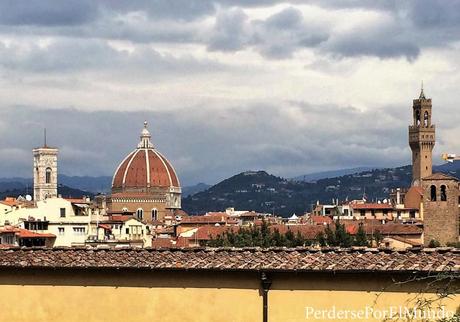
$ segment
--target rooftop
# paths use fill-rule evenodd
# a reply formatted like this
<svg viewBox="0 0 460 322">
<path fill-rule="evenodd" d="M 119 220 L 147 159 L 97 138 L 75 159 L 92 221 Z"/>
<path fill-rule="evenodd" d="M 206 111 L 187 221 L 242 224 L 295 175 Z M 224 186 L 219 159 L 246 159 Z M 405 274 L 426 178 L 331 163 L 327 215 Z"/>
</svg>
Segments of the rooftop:
<svg viewBox="0 0 460 322">
<path fill-rule="evenodd" d="M 56 235 L 48 233 L 39 233 L 35 232 L 25 229 L 17 227 L 11 226 L 2 226 L 4 227 L 0 227 L 0 234 L 3 233 L 13 233 L 19 237 L 22 238 L 56 238 Z"/>
<path fill-rule="evenodd" d="M 460 272 L 460 250 L 451 248 L 423 249 L 415 249 L 403 251 L 398 251 L 387 249 L 353 248 L 342 249 L 338 248 L 325 248 L 321 249 L 309 248 L 234 248 L 154 249 L 149 248 L 145 249 L 127 248 L 117 249 L 73 248 L 15 248 L 0 249 L 0 268 L 97 268 L 167 270 L 267 271 L 280 272 L 414 272 L 438 272 L 451 271 Z"/>
<path fill-rule="evenodd" d="M 362 204 L 351 204 L 352 208 L 355 209 L 393 209 L 393 207 L 391 204 L 381 203 L 366 203 Z"/>
</svg>

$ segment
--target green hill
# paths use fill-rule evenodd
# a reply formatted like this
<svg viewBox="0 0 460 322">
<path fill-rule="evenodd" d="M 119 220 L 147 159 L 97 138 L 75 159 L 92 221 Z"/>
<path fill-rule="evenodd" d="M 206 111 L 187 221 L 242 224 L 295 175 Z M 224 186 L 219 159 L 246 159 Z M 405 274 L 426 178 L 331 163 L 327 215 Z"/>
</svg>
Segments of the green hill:
<svg viewBox="0 0 460 322">
<path fill-rule="evenodd" d="M 191 214 L 202 214 L 208 211 L 224 211 L 228 206 L 240 210 L 252 210 L 265 213 L 273 213 L 289 217 L 292 213 L 302 214 L 306 211 L 310 211 L 318 199 L 322 203 L 331 203 L 333 198 L 341 200 L 361 199 L 365 194 L 368 200 L 374 200 L 388 198 L 389 193 L 392 188 L 411 186 L 411 165 L 389 169 L 378 169 L 332 178 L 322 179 L 315 182 L 309 182 L 289 180 L 271 175 L 264 171 L 253 171 L 240 173 L 213 186 L 206 190 L 183 199 L 182 204 L 183 209 Z M 449 168 L 447 172 L 451 175 L 460 177 L 460 170 L 453 170 Z"/>
</svg>

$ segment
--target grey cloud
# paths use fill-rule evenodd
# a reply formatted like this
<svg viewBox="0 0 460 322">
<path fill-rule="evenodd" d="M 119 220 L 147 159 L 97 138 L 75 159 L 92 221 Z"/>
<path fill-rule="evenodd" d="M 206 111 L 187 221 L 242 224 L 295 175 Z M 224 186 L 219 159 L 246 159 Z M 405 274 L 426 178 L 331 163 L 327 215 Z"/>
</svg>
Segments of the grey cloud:
<svg viewBox="0 0 460 322">
<path fill-rule="evenodd" d="M 246 21 L 228 19 L 216 22 L 216 30 L 226 30 L 225 37 L 217 37 L 219 42 L 211 42 L 210 50 L 240 50 L 246 47 L 252 47 L 266 57 L 279 59 L 288 58 L 297 50 L 307 47 L 319 49 L 321 54 L 331 54 L 336 57 L 373 56 L 383 59 L 404 57 L 411 61 L 415 60 L 424 48 L 434 46 L 443 46 L 460 39 L 460 2 L 435 0 L 421 1 L 377 1 L 351 0 L 349 1 L 308 1 L 307 3 L 322 6 L 327 9 L 363 9 L 381 13 L 390 18 L 386 23 L 376 21 L 374 25 L 363 25 L 342 33 L 333 32 L 326 25 L 313 25 L 309 22 L 304 20 L 300 11 L 293 6 L 273 15 L 264 21 Z M 232 25 L 224 29 L 223 24 Z M 343 11 L 344 16 L 348 13 Z M 240 26 L 239 30 L 234 28 Z"/>
<path fill-rule="evenodd" d="M 0 2 L 0 24 L 11 25 L 39 25 L 50 26 L 73 25 L 77 25 L 90 22 L 96 18 L 98 14 L 98 7 L 96 1 L 86 0 L 70 0 L 66 1 L 56 0 L 4 0 Z"/>
<path fill-rule="evenodd" d="M 317 5 L 325 8 L 352 9 L 356 8 L 369 9 L 383 10 L 394 11 L 397 6 L 402 2 L 407 0 L 330 0 L 326 1 L 320 0 L 301 0 L 300 3 L 305 3 Z"/>
<path fill-rule="evenodd" d="M 291 56 L 293 52 L 302 47 L 313 47 L 328 39 L 327 34 L 319 30 L 315 26 L 307 24 L 300 10 L 292 7 L 289 7 L 271 16 L 265 20 L 250 20 L 240 8 L 228 10 L 217 15 L 215 26 L 211 36 L 209 50 L 234 51 L 243 49 L 247 47 L 251 47 L 258 51 L 264 56 L 271 58 L 287 58 Z"/>
<path fill-rule="evenodd" d="M 260 6 L 269 6 L 285 2 L 273 0 L 236 1 L 220 0 L 172 0 L 136 1 L 118 0 L 94 2 L 86 0 L 65 2 L 53 0 L 13 1 L 7 0 L 0 3 L 0 32 L 13 36 L 31 34 L 85 39 L 126 40 L 135 43 L 183 43 L 204 45 L 211 51 L 233 52 L 250 48 L 267 58 L 286 59 L 302 48 L 317 48 L 321 54 L 331 54 L 336 57 L 351 56 L 374 56 L 384 59 L 404 56 L 409 60 L 415 60 L 425 47 L 444 46 L 460 38 L 460 5 L 458 1 L 429 0 L 425 1 L 405 0 L 398 1 L 362 0 L 336 1 L 290 1 L 291 7 L 286 8 L 264 20 L 251 20 L 245 13 L 244 9 Z M 359 26 L 349 32 L 336 32 L 330 23 L 316 23 L 306 20 L 296 5 L 305 3 L 323 7 L 327 10 L 348 9 L 362 9 L 384 14 L 392 18 L 389 24 L 381 26 L 377 20 L 374 25 Z M 211 28 L 205 19 L 215 17 L 215 23 Z M 136 19 L 135 14 L 144 14 L 147 19 Z M 347 10 L 342 10 L 343 15 L 347 15 Z"/>
<path fill-rule="evenodd" d="M 215 9 L 213 1 L 207 0 L 140 0 L 136 1 L 124 0 L 108 0 L 102 2 L 103 9 L 107 11 L 113 10 L 119 12 L 145 11 L 151 18 L 168 19 L 178 19 L 187 21 L 197 19 L 203 16 L 214 14 Z"/>
<path fill-rule="evenodd" d="M 387 29 L 373 30 L 362 31 L 364 30 L 356 30 L 347 34 L 336 37 L 332 37 L 329 42 L 325 43 L 321 50 L 323 53 L 331 53 L 336 55 L 349 57 L 356 56 L 374 56 L 382 58 L 405 57 L 411 61 L 415 60 L 420 53 L 420 49 L 416 43 L 411 39 L 410 35 L 405 35 L 403 30 L 399 30 L 391 27 Z"/>
<path fill-rule="evenodd" d="M 139 46 L 132 52 L 121 50 L 116 50 L 108 45 L 105 41 L 97 40 L 80 40 L 61 39 L 44 48 L 31 44 L 24 48 L 14 45 L 8 46 L 0 44 L 0 68 L 7 70 L 37 73 L 51 73 L 84 72 L 93 71 L 99 73 L 104 71 L 113 74 L 122 74 L 126 77 L 135 73 L 140 79 L 144 76 L 172 76 L 181 73 L 197 73 L 226 70 L 226 66 L 215 61 L 204 58 L 199 60 L 189 56 L 175 57 L 168 54 L 162 54 L 147 46 Z"/>
<path fill-rule="evenodd" d="M 251 28 L 248 18 L 241 9 L 235 8 L 227 11 L 221 12 L 217 15 L 215 25 L 209 41 L 209 49 L 214 50 L 231 51 L 240 50 L 249 43 L 252 36 L 250 28 Z"/>
<path fill-rule="evenodd" d="M 30 172 L 31 149 L 41 143 L 42 127 L 48 127 L 48 143 L 60 147 L 60 172 L 71 175 L 111 175 L 119 162 L 137 145 L 139 132 L 145 119 L 149 120 L 154 143 L 170 160 L 176 168 L 183 183 L 188 184 L 203 181 L 213 183 L 244 170 L 265 169 L 277 175 L 291 177 L 312 171 L 363 165 L 382 166 L 392 166 L 408 163 L 410 155 L 406 142 L 406 122 L 399 120 L 396 106 L 376 112 L 362 112 L 356 109 L 333 106 L 316 106 L 300 102 L 285 102 L 276 106 L 269 104 L 250 105 L 218 110 L 206 106 L 184 108 L 176 111 L 104 112 L 84 112 L 73 109 L 51 110 L 27 107 L 5 108 L 0 113 L 6 127 L 0 149 L 18 149 L 22 152 L 1 159 L 0 176 L 13 176 L 26 175 Z M 21 131 L 14 131 L 11 127 L 21 127 Z M 405 117 L 410 118 L 410 112 L 407 108 Z M 376 126 L 375 119 L 380 119 Z"/>
</svg>

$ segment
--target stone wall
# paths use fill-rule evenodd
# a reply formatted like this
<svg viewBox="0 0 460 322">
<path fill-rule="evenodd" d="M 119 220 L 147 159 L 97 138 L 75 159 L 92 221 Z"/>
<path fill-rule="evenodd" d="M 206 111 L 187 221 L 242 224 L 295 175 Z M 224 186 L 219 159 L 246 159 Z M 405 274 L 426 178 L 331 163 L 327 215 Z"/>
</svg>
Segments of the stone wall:
<svg viewBox="0 0 460 322">
<path fill-rule="evenodd" d="M 424 244 L 428 245 L 432 239 L 441 243 L 441 245 L 457 242 L 459 238 L 459 182 L 454 178 L 438 174 L 423 179 L 423 186 L 424 190 L 423 203 L 424 235 Z M 446 201 L 442 200 L 441 195 L 441 187 L 446 186 Z M 432 200 L 431 187 L 436 187 L 436 200 Z"/>
</svg>

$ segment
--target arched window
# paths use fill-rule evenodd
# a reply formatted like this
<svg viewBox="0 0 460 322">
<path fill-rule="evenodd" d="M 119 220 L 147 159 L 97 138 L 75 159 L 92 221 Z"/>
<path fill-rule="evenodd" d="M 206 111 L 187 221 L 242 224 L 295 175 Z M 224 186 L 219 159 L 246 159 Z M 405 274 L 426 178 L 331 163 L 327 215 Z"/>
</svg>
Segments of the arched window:
<svg viewBox="0 0 460 322">
<path fill-rule="evenodd" d="M 436 186 L 432 185 L 430 188 L 431 201 L 436 201 Z"/>
<path fill-rule="evenodd" d="M 416 122 L 416 126 L 420 126 L 420 119 L 421 117 L 420 112 L 418 109 L 416 112 L 416 120 L 415 120 Z"/>
<path fill-rule="evenodd" d="M 136 215 L 139 220 L 141 220 L 143 219 L 143 210 L 144 209 L 140 208 L 138 210 L 137 208 Z"/>
<path fill-rule="evenodd" d="M 51 175 L 52 171 L 51 168 L 47 167 L 49 168 L 46 168 L 45 175 L 45 180 L 46 184 L 50 184 L 51 182 Z"/>
<path fill-rule="evenodd" d="M 447 189 L 445 185 L 442 185 L 441 188 L 441 197 L 440 195 L 441 201 L 447 201 L 447 191 L 446 191 Z"/>
<path fill-rule="evenodd" d="M 424 116 L 424 127 L 428 127 L 429 115 L 427 111 L 425 111 Z"/>
<path fill-rule="evenodd" d="M 157 220 L 158 214 L 158 210 L 154 208 L 154 210 L 153 208 L 151 212 L 152 218 L 152 220 Z"/>
<path fill-rule="evenodd" d="M 127 207 L 123 207 L 122 210 L 122 212 L 128 212 L 128 208 Z"/>
</svg>

